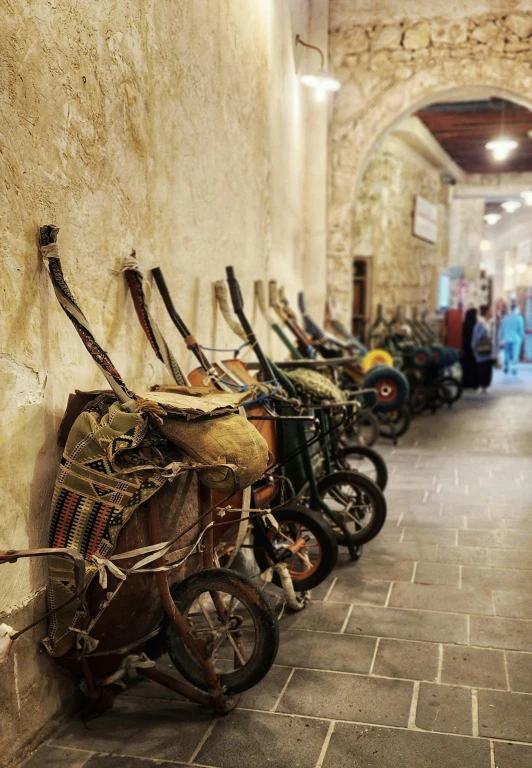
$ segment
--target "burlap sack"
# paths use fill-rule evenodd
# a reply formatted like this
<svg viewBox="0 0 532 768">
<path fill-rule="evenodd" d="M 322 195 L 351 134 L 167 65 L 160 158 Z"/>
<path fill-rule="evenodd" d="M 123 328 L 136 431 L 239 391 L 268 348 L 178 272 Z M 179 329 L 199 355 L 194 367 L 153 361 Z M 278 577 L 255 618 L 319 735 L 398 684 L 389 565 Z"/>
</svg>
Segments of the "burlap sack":
<svg viewBox="0 0 532 768">
<path fill-rule="evenodd" d="M 286 370 L 284 373 L 292 382 L 298 391 L 303 395 L 320 404 L 345 402 L 347 398 L 339 387 L 335 385 L 332 381 L 322 374 L 317 371 L 301 368 Z"/>
<path fill-rule="evenodd" d="M 238 413 L 212 418 L 206 418 L 190 420 L 167 418 L 159 428 L 161 434 L 184 451 L 190 457 L 198 463 L 203 465 L 224 464 L 233 466 L 200 470 L 198 476 L 201 482 L 209 488 L 226 494 L 242 490 L 250 485 L 262 476 L 268 464 L 268 450 L 267 443 L 254 426 Z"/>
</svg>

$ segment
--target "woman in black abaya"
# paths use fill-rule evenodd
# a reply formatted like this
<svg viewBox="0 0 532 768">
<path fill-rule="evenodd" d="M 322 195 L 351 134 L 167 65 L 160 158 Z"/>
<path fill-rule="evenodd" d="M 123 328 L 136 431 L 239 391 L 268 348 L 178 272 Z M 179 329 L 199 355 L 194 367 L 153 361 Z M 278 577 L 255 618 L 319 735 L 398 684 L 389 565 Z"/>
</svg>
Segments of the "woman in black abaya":
<svg viewBox="0 0 532 768">
<path fill-rule="evenodd" d="M 462 381 L 463 388 L 471 388 L 476 390 L 478 386 L 477 365 L 472 346 L 473 331 L 477 321 L 477 308 L 470 308 L 466 313 L 462 329 L 462 348 L 463 352 L 462 363 L 463 376 Z"/>
</svg>

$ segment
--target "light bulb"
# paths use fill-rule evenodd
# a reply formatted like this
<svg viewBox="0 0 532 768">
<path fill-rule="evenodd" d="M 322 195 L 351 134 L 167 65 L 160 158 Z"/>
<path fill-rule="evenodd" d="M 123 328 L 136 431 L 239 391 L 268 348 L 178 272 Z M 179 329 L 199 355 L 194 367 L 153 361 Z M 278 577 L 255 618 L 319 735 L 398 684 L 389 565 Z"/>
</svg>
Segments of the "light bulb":
<svg viewBox="0 0 532 768">
<path fill-rule="evenodd" d="M 521 207 L 521 202 L 520 202 L 516 200 L 508 200 L 502 203 L 502 205 L 505 211 L 511 214 L 513 213 Z"/>
<path fill-rule="evenodd" d="M 507 159 L 511 152 L 517 148 L 518 144 L 514 139 L 500 137 L 502 138 L 491 141 L 486 144 L 486 148 L 493 153 L 494 160 L 499 161 Z"/>
<path fill-rule="evenodd" d="M 330 75 L 323 69 L 319 69 L 315 74 L 305 74 L 300 76 L 300 80 L 305 86 L 326 92 L 331 91 L 331 92 L 339 90 L 341 86 L 340 82 L 335 78 Z M 323 98 L 326 96 L 323 93 Z"/>
<path fill-rule="evenodd" d="M 327 94 L 327 90 L 324 88 L 320 86 L 321 87 L 316 87 L 314 93 L 316 102 L 324 102 L 326 99 Z"/>
<path fill-rule="evenodd" d="M 501 215 L 496 213 L 489 213 L 484 216 L 484 221 L 490 226 L 494 225 L 501 219 Z"/>
</svg>

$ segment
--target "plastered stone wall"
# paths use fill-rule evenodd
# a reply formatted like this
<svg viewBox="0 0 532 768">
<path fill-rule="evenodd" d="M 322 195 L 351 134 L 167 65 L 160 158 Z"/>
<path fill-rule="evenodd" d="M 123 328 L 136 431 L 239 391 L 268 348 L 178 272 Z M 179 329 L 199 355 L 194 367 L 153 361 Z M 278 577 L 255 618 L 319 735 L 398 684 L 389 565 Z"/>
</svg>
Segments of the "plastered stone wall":
<svg viewBox="0 0 532 768">
<path fill-rule="evenodd" d="M 328 276 L 330 293 L 347 320 L 351 301 L 352 209 L 362 175 L 374 149 L 379 146 L 398 119 L 435 100 L 449 98 L 480 98 L 490 95 L 499 95 L 532 106 L 532 17 L 529 3 L 503 0 L 468 3 L 411 0 L 406 3 L 396 3 L 391 0 L 352 2 L 345 0 L 331 0 L 329 45 L 330 68 L 341 81 L 343 86 L 335 100 L 329 139 Z"/>
<path fill-rule="evenodd" d="M 352 257 L 365 256 L 371 259 L 371 307 L 373 315 L 378 303 L 382 304 L 385 317 L 389 317 L 401 304 L 407 312 L 413 309 L 435 309 L 437 276 L 447 263 L 448 206 L 442 200 L 446 199 L 446 187 L 441 183 L 440 172 L 396 137 L 389 136 L 371 158 L 358 189 L 352 223 Z M 412 235 L 414 202 L 418 194 L 439 207 L 438 244 L 433 244 Z"/>
<path fill-rule="evenodd" d="M 144 270 L 161 265 L 179 311 L 205 346 L 237 346 L 239 342 L 214 312 L 211 281 L 224 277 L 224 266 L 232 263 L 241 282 L 246 303 L 268 347 L 274 342 L 252 301 L 253 279 L 277 277 L 293 298 L 302 284 L 304 239 L 303 216 L 307 136 L 306 97 L 296 75 L 307 53 L 293 50 L 295 34 L 307 35 L 310 0 L 210 0 L 206 2 L 174 2 L 170 0 L 91 0 L 53 4 L 30 0 L 11 0 L 0 11 L 0 219 L 3 223 L 0 244 L 0 432 L 1 436 L 0 549 L 46 546 L 51 491 L 59 458 L 55 434 L 70 391 L 106 386 L 57 302 L 35 248 L 38 225 L 50 223 L 60 226 L 60 247 L 66 277 L 99 338 L 130 387 L 141 390 L 170 378 L 153 354 L 139 326 L 120 271 L 124 259 L 134 247 Z M 17 755 L 71 703 L 69 686 L 39 650 L 44 624 L 18 644 L 8 663 L 0 667 L 0 765 Z M 0 616 L 18 628 L 42 613 L 45 565 L 35 562 L 0 566 Z M 195 367 L 157 298 L 153 311 L 185 371 Z"/>
</svg>

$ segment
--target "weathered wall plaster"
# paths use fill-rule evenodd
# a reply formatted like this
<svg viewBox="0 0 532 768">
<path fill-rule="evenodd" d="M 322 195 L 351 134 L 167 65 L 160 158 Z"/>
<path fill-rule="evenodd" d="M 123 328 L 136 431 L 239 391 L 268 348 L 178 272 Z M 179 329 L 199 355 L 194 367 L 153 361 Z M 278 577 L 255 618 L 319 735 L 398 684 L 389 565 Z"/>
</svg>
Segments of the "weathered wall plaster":
<svg viewBox="0 0 532 768">
<path fill-rule="evenodd" d="M 476 98 L 488 95 L 501 95 L 532 107 L 532 28 L 529 2 L 485 0 L 471 4 L 452 2 L 443 4 L 437 0 L 411 0 L 406 3 L 395 3 L 391 0 L 352 2 L 345 0 L 331 0 L 329 48 L 330 68 L 344 84 L 335 101 L 329 141 L 329 202 L 328 249 L 329 291 L 335 298 L 336 305 L 347 320 L 351 301 L 351 221 L 357 186 L 373 151 L 400 118 L 435 100 L 449 98 Z"/>
<path fill-rule="evenodd" d="M 374 313 L 377 304 L 382 304 L 385 316 L 393 313 L 398 305 L 402 305 L 407 311 L 413 307 L 435 309 L 437 276 L 447 263 L 448 207 L 444 201 L 447 188 L 441 183 L 440 172 L 399 139 L 391 135 L 372 156 L 359 186 L 355 204 L 352 225 L 352 256 L 371 256 L 372 309 Z M 432 244 L 412 235 L 415 195 L 420 195 L 439 207 L 439 221 L 438 244 Z"/>
<path fill-rule="evenodd" d="M 0 53 L 0 216 L 3 226 L 0 248 L 0 365 L 1 421 L 0 549 L 41 546 L 47 543 L 49 501 L 59 456 L 54 437 L 70 391 L 105 385 L 56 301 L 36 251 L 37 226 L 48 223 L 58 224 L 65 274 L 96 333 L 131 387 L 141 389 L 169 377 L 152 353 L 139 327 L 119 269 L 133 246 L 144 269 L 161 264 L 178 308 L 202 342 L 211 346 L 235 345 L 235 338 L 213 311 L 211 281 L 224 276 L 224 265 L 233 263 L 251 312 L 253 279 L 277 277 L 292 297 L 301 286 L 303 269 L 303 212 L 307 123 L 305 94 L 295 71 L 307 61 L 303 49 L 294 52 L 295 34 L 307 35 L 310 0 L 211 0 L 207 3 L 148 0 L 43 3 L 36 0 L 15 0 L 3 5 Z M 15 755 L 62 707 L 64 687 L 51 664 L 43 665 L 37 641 L 45 629 L 41 626 L 0 669 L 0 763 Z M 0 581 L 0 613 L 17 626 L 42 609 L 43 563 L 3 565 Z M 194 365 L 159 301 L 153 306 L 162 329 L 186 371 Z M 257 329 L 273 343 L 260 317 Z"/>
</svg>

